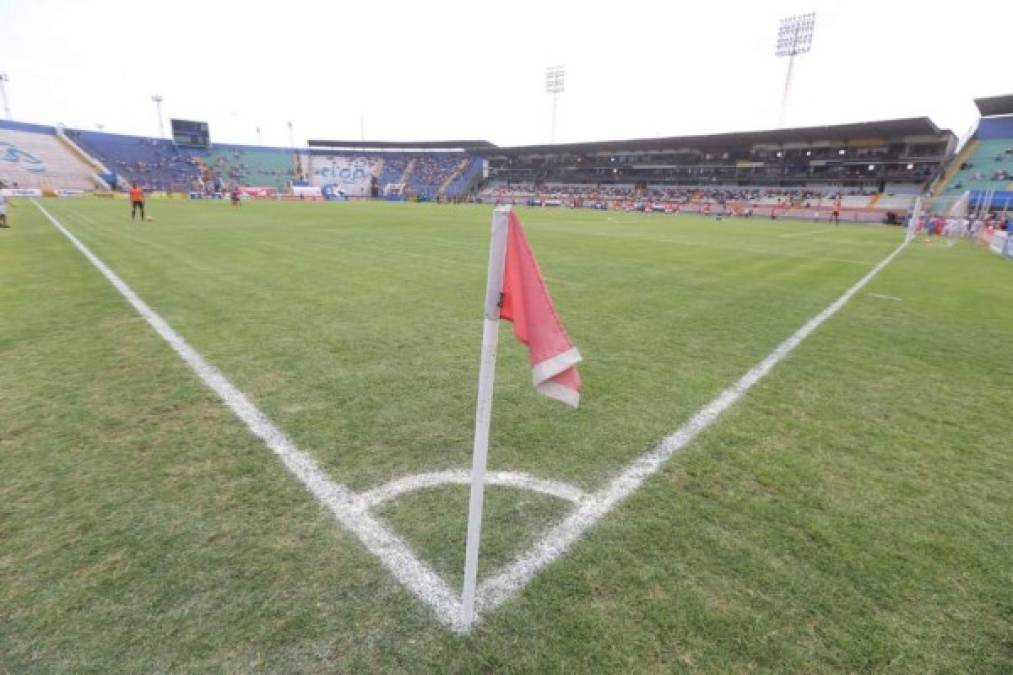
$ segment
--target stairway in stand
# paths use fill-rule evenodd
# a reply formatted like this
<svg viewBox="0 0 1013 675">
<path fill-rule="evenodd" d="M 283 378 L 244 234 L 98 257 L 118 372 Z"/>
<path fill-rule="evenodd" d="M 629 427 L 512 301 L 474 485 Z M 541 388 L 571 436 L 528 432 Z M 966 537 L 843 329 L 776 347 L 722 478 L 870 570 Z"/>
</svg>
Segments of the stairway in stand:
<svg viewBox="0 0 1013 675">
<path fill-rule="evenodd" d="M 961 169 L 960 167 L 972 156 L 981 142 L 975 139 L 966 143 L 957 157 L 952 160 L 942 179 L 936 183 L 932 192 L 932 197 L 939 197 L 956 175 Z"/>
<path fill-rule="evenodd" d="M 399 178 L 398 182 L 403 184 L 407 184 L 414 170 L 416 163 L 417 159 L 411 159 L 406 166 L 405 170 Z"/>
<path fill-rule="evenodd" d="M 442 195 L 453 181 L 462 174 L 462 173 L 470 164 L 470 159 L 463 159 L 444 181 L 439 186 L 437 194 Z"/>
</svg>

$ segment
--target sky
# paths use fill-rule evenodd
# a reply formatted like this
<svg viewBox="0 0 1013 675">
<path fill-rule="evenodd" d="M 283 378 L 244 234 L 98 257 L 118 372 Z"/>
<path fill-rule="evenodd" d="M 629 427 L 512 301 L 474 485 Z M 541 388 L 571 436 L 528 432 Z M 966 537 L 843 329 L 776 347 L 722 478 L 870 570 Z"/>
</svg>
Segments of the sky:
<svg viewBox="0 0 1013 675">
<path fill-rule="evenodd" d="M 153 94 L 162 95 L 166 130 L 170 117 L 208 121 L 213 142 L 254 143 L 273 145 L 288 145 L 287 122 L 292 122 L 297 146 L 309 138 L 387 140 L 485 139 L 500 145 L 545 144 L 552 138 L 552 97 L 544 92 L 545 68 L 559 64 L 566 67 L 566 91 L 559 96 L 555 141 L 569 142 L 728 132 L 778 128 L 787 62 L 774 54 L 779 19 L 811 11 L 817 13 L 812 52 L 796 58 L 784 125 L 807 126 L 926 115 L 962 137 L 977 118 L 973 98 L 1013 93 L 1011 33 L 1013 2 L 971 0 L 943 3 L 884 0 L 776 0 L 685 2 L 515 0 L 511 2 L 364 0 L 277 2 L 216 0 L 159 2 L 107 0 L 0 0 L 0 72 L 6 72 L 9 103 L 15 120 L 154 136 L 160 133 Z"/>
</svg>

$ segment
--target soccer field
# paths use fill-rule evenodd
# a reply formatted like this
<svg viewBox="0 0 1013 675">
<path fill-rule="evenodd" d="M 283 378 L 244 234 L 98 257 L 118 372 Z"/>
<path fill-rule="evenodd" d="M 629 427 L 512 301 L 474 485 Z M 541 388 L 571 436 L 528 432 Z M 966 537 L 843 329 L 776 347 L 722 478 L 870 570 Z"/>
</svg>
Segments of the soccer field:
<svg viewBox="0 0 1013 675">
<path fill-rule="evenodd" d="M 971 243 L 915 240 L 705 430 L 531 576 L 488 605 L 470 634 L 453 629 L 421 581 L 413 588 L 395 555 L 377 554 L 355 527 L 371 517 L 457 595 L 462 579 L 468 487 L 454 483 L 398 493 L 391 481 L 470 466 L 491 207 L 375 203 L 151 202 L 152 223 L 131 223 L 125 202 L 69 198 L 38 202 L 344 490 L 376 497 L 366 517 L 350 509 L 345 522 L 305 486 L 30 201 L 19 201 L 0 247 L 0 671 L 21 672 L 908 672 L 1009 672 L 1013 667 L 1013 359 L 1013 264 Z M 560 521 L 685 423 L 893 253 L 903 241 L 901 228 L 522 208 L 519 212 L 565 326 L 584 357 L 582 407 L 574 411 L 533 393 L 526 351 L 501 328 L 489 470 L 520 473 L 571 490 L 561 496 L 508 484 L 487 487 L 479 581 L 513 564 Z"/>
</svg>

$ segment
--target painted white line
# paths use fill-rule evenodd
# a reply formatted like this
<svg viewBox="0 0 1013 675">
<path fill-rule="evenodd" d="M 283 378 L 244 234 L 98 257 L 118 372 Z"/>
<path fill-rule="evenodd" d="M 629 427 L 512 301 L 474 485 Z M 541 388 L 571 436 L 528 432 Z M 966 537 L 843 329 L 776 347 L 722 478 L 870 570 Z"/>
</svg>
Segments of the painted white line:
<svg viewBox="0 0 1013 675">
<path fill-rule="evenodd" d="M 221 373 L 212 366 L 143 301 L 130 288 L 34 199 L 30 200 L 106 278 L 199 377 L 268 446 L 319 501 L 329 508 L 341 524 L 351 530 L 394 576 L 422 601 L 430 605 L 437 617 L 455 632 L 467 632 L 470 628 L 462 622 L 460 600 L 428 565 L 418 559 L 402 540 L 367 513 L 370 508 L 405 493 L 444 484 L 468 484 L 471 474 L 465 469 L 429 473 L 398 479 L 358 495 L 327 477 L 321 468 Z M 532 548 L 480 585 L 477 602 L 480 612 L 490 611 L 512 597 L 548 565 L 563 555 L 581 536 L 640 487 L 674 455 L 684 449 L 815 330 L 836 313 L 906 247 L 907 240 L 835 301 L 815 316 L 742 377 L 696 413 L 689 421 L 667 437 L 654 449 L 637 458 L 600 490 L 587 494 L 573 486 L 516 472 L 494 472 L 489 475 L 489 483 L 542 492 L 577 504 L 574 512 L 547 531 Z"/>
<path fill-rule="evenodd" d="M 870 297 L 886 300 L 897 301 L 902 301 L 902 298 L 894 296 L 875 293 L 869 293 Z"/>
<path fill-rule="evenodd" d="M 340 523 L 353 532 L 370 552 L 403 584 L 418 597 L 430 605 L 441 620 L 456 631 L 463 631 L 460 601 L 443 580 L 426 564 L 418 559 L 403 541 L 372 517 L 360 499 L 346 487 L 330 479 L 311 457 L 304 452 L 217 369 L 211 365 L 153 310 L 119 277 L 33 198 L 33 203 L 49 220 L 98 270 L 207 386 L 212 389 L 232 412 L 277 455 L 287 469 L 298 478 L 313 495 L 333 513 Z"/>
<path fill-rule="evenodd" d="M 687 422 L 673 433 L 665 437 L 657 447 L 636 459 L 601 489 L 591 494 L 564 520 L 547 531 L 537 543 L 501 571 L 480 584 L 477 602 L 481 611 L 486 612 L 505 602 L 526 585 L 545 567 L 560 557 L 587 531 L 640 487 L 651 476 L 659 471 L 668 459 L 688 446 L 697 436 L 715 423 L 722 414 L 742 398 L 747 392 L 822 324 L 836 313 L 892 261 L 908 245 L 905 241 L 835 301 L 806 323 L 737 381 L 702 408 Z"/>
<path fill-rule="evenodd" d="M 462 468 L 442 471 L 412 475 L 398 479 L 359 494 L 359 498 L 367 507 L 372 508 L 384 502 L 414 491 L 448 485 L 470 486 L 471 472 Z M 527 490 L 549 495 L 578 505 L 586 494 L 577 487 L 561 482 L 541 479 L 522 472 L 494 471 L 486 474 L 486 484 Z"/>
</svg>

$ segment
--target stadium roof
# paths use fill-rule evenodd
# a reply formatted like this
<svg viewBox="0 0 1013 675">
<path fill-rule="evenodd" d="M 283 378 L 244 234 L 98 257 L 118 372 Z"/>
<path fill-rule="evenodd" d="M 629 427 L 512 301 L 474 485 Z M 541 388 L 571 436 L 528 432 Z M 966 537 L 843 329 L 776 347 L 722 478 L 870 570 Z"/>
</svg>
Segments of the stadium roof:
<svg viewBox="0 0 1013 675">
<path fill-rule="evenodd" d="M 484 140 L 418 141 L 364 141 L 312 139 L 307 142 L 311 149 L 359 149 L 366 150 L 401 149 L 434 150 L 469 149 L 485 155 L 607 152 L 664 149 L 679 147 L 709 148 L 735 145 L 778 144 L 803 142 L 842 141 L 865 138 L 892 138 L 915 135 L 953 135 L 951 130 L 941 130 L 928 116 L 825 126 L 803 127 L 784 129 L 657 138 L 648 138 L 561 144 L 501 147 Z"/>
<path fill-rule="evenodd" d="M 975 99 L 975 103 L 979 110 L 981 116 L 991 116 L 1013 114 L 1013 94 Z"/>
<path fill-rule="evenodd" d="M 759 131 L 674 137 L 636 139 L 566 144 L 522 146 L 484 149 L 484 154 L 514 154 L 640 150 L 680 147 L 696 147 L 705 148 L 735 145 L 776 144 L 799 142 L 844 141 L 852 139 L 875 137 L 893 137 L 913 135 L 953 135 L 952 131 L 941 129 L 927 117 L 918 117 L 848 124 Z"/>
<path fill-rule="evenodd" d="M 458 149 L 491 148 L 497 147 L 488 141 L 482 140 L 475 140 L 425 141 L 364 141 L 326 140 L 310 139 L 307 144 L 312 148 L 345 148 L 368 149 L 427 149 L 431 150 L 444 149 Z"/>
</svg>

